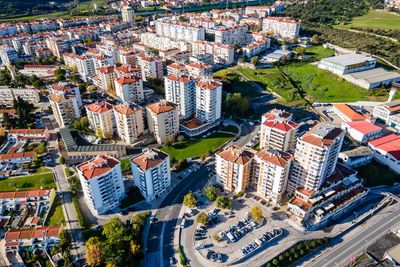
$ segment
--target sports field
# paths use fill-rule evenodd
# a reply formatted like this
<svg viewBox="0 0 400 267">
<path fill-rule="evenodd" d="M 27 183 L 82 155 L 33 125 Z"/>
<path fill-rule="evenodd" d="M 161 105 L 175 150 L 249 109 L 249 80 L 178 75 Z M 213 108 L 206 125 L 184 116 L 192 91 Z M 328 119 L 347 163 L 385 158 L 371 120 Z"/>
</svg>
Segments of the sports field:
<svg viewBox="0 0 400 267">
<path fill-rule="evenodd" d="M 388 30 L 400 30 L 400 15 L 393 12 L 377 11 L 371 10 L 366 15 L 359 17 L 354 18 L 352 21 L 344 26 L 346 28 L 354 27 L 361 28 L 379 29 Z"/>
</svg>

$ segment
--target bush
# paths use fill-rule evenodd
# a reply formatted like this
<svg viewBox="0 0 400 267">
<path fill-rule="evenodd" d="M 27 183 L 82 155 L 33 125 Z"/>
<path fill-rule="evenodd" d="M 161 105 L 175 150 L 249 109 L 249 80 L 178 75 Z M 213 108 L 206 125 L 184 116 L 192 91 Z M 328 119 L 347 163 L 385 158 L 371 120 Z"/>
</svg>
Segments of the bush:
<svg viewBox="0 0 400 267">
<path fill-rule="evenodd" d="M 217 189 L 213 186 L 210 186 L 206 187 L 203 191 L 204 195 L 211 201 L 215 201 L 217 199 L 218 195 Z"/>
<path fill-rule="evenodd" d="M 184 266 L 187 266 L 187 262 L 185 257 L 182 251 L 180 245 L 178 248 L 178 251 L 180 259 L 180 264 Z"/>
<path fill-rule="evenodd" d="M 195 207 L 196 199 L 196 198 L 192 192 L 190 192 L 184 196 L 183 204 L 188 207 L 190 208 L 194 208 Z"/>
<path fill-rule="evenodd" d="M 237 193 L 236 196 L 238 198 L 239 198 L 244 196 L 244 192 L 242 191 L 241 191 Z"/>
<path fill-rule="evenodd" d="M 218 196 L 216 200 L 217 206 L 218 208 L 225 209 L 232 209 L 232 203 L 230 199 L 224 196 Z"/>
<path fill-rule="evenodd" d="M 206 225 L 208 223 L 208 219 L 209 219 L 207 215 L 208 214 L 203 213 L 205 212 L 201 212 L 197 215 L 196 220 L 196 222 L 201 224 Z"/>
</svg>

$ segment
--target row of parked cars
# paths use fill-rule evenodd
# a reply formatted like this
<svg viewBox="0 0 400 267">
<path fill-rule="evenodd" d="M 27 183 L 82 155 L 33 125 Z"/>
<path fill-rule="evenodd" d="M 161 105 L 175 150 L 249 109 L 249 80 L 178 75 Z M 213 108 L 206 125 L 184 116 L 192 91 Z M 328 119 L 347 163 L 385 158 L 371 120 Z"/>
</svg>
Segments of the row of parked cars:
<svg viewBox="0 0 400 267">
<path fill-rule="evenodd" d="M 247 218 L 240 220 L 235 226 L 229 226 L 228 228 L 223 231 L 219 233 L 220 238 L 222 238 L 228 240 L 228 242 L 232 243 L 236 242 L 241 238 L 255 229 L 259 227 L 259 225 L 254 221 L 249 218 Z"/>
<path fill-rule="evenodd" d="M 207 231 L 207 227 L 202 225 L 203 226 L 198 226 L 200 227 L 196 229 L 195 236 L 195 240 L 198 241 L 208 238 L 206 236 Z"/>
<path fill-rule="evenodd" d="M 245 256 L 253 252 L 257 249 L 265 245 L 281 235 L 282 233 L 282 229 L 280 228 L 276 228 L 271 231 L 265 233 L 265 234 L 258 238 L 254 241 L 249 243 L 244 247 L 241 250 L 243 255 Z"/>
<path fill-rule="evenodd" d="M 209 250 L 207 254 L 207 259 L 208 259 L 214 262 L 220 262 L 220 264 L 223 260 L 223 255 L 221 253 L 217 253 L 211 250 Z"/>
</svg>

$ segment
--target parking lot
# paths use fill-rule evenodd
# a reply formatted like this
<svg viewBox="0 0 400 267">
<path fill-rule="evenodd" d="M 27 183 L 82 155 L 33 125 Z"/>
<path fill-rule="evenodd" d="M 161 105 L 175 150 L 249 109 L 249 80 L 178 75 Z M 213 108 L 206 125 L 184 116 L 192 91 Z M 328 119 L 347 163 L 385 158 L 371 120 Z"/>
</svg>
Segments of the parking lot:
<svg viewBox="0 0 400 267">
<path fill-rule="evenodd" d="M 271 249 L 275 252 L 280 250 L 278 246 L 288 246 L 286 238 L 290 235 L 293 237 L 297 237 L 301 235 L 298 231 L 286 224 L 284 212 L 273 212 L 265 205 L 253 198 L 250 196 L 233 200 L 233 211 L 221 210 L 215 207 L 214 203 L 205 203 L 201 208 L 197 208 L 195 212 L 186 218 L 182 233 L 182 242 L 186 253 L 192 254 L 201 259 L 202 265 L 217 266 L 239 263 L 260 253 L 266 252 Z M 250 210 L 254 205 L 258 205 L 263 209 L 264 220 L 258 224 L 250 218 Z M 205 226 L 195 223 L 195 216 L 200 212 L 205 212 L 209 217 L 209 224 Z"/>
</svg>

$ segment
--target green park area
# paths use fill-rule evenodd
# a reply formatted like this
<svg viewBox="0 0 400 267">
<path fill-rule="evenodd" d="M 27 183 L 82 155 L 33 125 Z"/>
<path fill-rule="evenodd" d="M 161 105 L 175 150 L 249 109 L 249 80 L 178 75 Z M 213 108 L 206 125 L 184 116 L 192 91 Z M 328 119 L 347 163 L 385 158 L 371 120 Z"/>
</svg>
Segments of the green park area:
<svg viewBox="0 0 400 267">
<path fill-rule="evenodd" d="M 58 226 L 63 225 L 65 224 L 65 220 L 62 208 L 62 206 L 60 198 L 57 196 L 55 199 L 53 204 L 50 210 L 49 214 L 47 218 L 46 225 L 53 226 Z"/>
<path fill-rule="evenodd" d="M 165 145 L 160 149 L 170 155 L 170 157 L 176 160 L 181 160 L 205 155 L 209 154 L 227 142 L 235 136 L 233 134 L 223 133 L 217 133 L 212 134 L 207 137 L 194 140 L 187 140 L 182 142 L 178 142 L 171 145 Z"/>
<path fill-rule="evenodd" d="M 400 14 L 392 12 L 378 11 L 374 10 L 370 10 L 366 15 L 354 18 L 353 18 L 351 22 L 342 27 L 349 28 L 353 28 L 351 27 L 358 28 L 372 29 L 391 30 L 400 30 Z"/>
<path fill-rule="evenodd" d="M 41 189 L 39 188 L 47 189 L 56 188 L 52 172 L 48 172 L 46 173 L 42 173 L 34 175 L 23 176 L 19 177 L 0 180 L 0 192 L 9 191 L 15 191 L 16 189 L 20 190 Z"/>
</svg>

